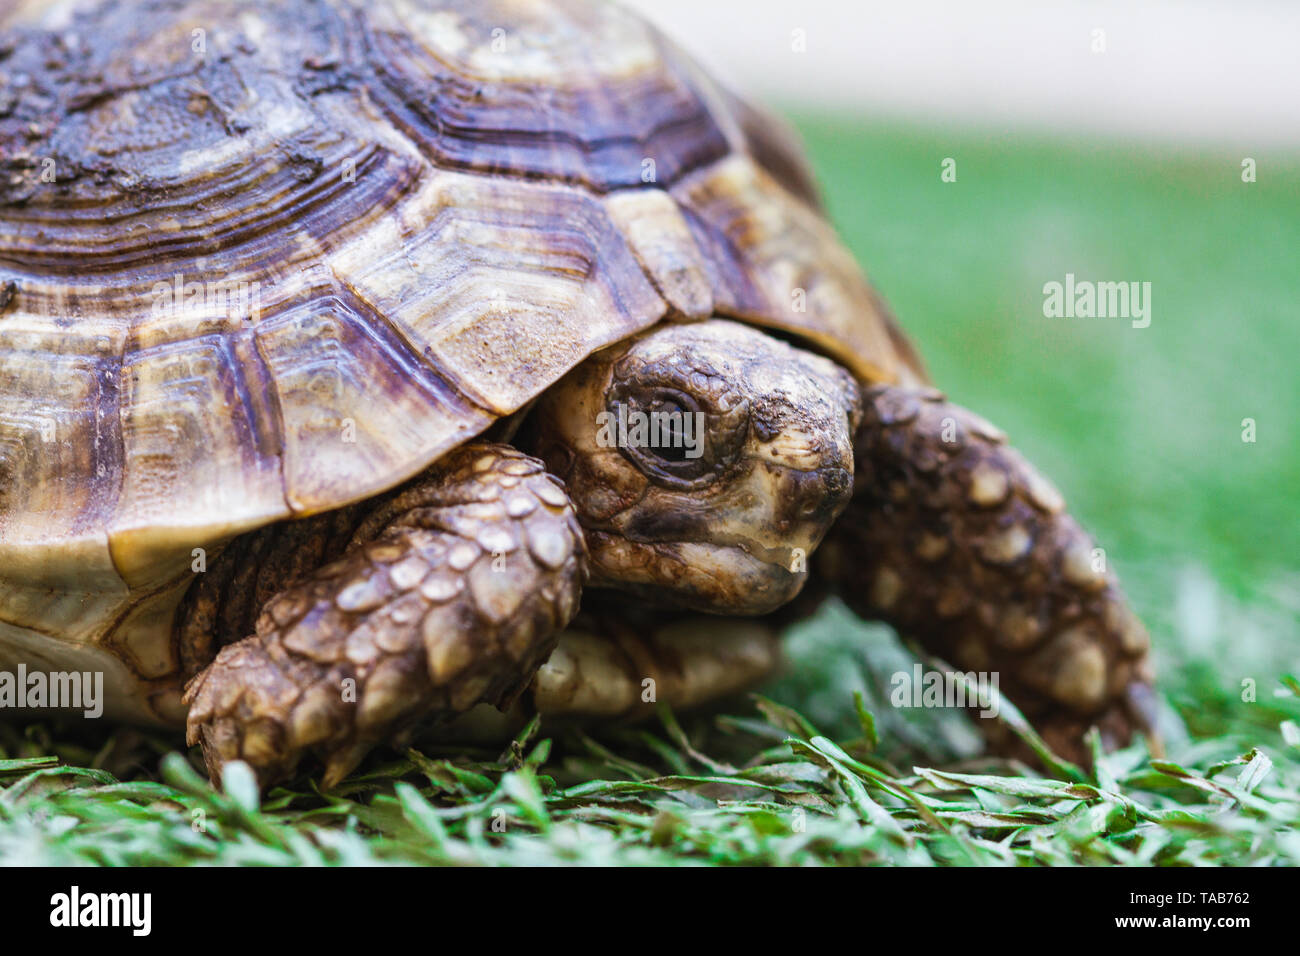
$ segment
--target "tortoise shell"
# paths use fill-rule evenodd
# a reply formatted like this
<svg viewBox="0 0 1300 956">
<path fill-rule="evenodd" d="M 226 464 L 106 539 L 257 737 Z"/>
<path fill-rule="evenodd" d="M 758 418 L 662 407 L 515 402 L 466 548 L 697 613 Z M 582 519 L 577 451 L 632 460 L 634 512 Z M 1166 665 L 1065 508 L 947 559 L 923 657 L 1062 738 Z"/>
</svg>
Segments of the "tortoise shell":
<svg viewBox="0 0 1300 956">
<path fill-rule="evenodd" d="M 0 32 L 0 657 L 72 668 L 79 653 L 154 699 L 150 713 L 176 719 L 171 616 L 204 551 L 265 523 L 326 511 L 389 489 L 531 400 L 593 351 L 664 321 L 731 316 L 798 336 L 872 382 L 923 379 L 918 362 L 820 211 L 811 174 L 791 133 L 722 89 L 659 33 L 632 14 L 599 0 L 294 0 L 266 5 L 238 0 L 141 0 L 85 5 L 21 0 Z"/>
</svg>

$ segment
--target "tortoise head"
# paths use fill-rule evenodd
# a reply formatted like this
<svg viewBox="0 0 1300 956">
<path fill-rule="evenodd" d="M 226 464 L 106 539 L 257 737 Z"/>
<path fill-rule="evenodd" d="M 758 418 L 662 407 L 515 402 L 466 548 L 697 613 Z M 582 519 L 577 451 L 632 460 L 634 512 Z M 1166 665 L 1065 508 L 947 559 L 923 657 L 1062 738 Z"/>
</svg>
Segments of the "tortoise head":
<svg viewBox="0 0 1300 956">
<path fill-rule="evenodd" d="M 690 324 L 669 324 L 595 354 L 544 395 L 536 413 L 538 452 L 565 482 L 586 531 L 594 585 L 625 589 L 654 601 L 717 613 L 762 614 L 794 598 L 806 578 L 807 559 L 847 502 L 853 487 L 852 435 L 860 417 L 860 394 L 856 380 L 834 363 L 736 322 L 714 320 Z"/>
</svg>

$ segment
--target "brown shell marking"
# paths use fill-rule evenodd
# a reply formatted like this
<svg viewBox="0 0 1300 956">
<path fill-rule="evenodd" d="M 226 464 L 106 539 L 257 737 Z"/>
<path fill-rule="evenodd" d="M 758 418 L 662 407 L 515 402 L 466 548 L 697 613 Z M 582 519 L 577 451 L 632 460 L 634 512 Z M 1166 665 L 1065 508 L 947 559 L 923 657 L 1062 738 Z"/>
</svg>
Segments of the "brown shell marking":
<svg viewBox="0 0 1300 956">
<path fill-rule="evenodd" d="M 647 159 L 653 159 L 656 179 L 670 183 L 727 155 L 733 146 L 670 42 L 614 4 L 574 0 L 522 3 L 512 0 L 457 0 L 435 4 L 403 0 L 377 6 L 360 22 L 355 41 L 380 82 L 369 89 L 372 99 L 436 166 L 580 185 L 596 193 L 643 185 Z"/>
</svg>

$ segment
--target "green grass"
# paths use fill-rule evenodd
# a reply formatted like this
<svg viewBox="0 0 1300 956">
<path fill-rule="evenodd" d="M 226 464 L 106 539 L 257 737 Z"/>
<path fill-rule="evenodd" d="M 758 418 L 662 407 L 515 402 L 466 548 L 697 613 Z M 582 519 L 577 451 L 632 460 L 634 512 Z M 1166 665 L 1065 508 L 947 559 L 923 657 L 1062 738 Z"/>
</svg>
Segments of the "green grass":
<svg viewBox="0 0 1300 956">
<path fill-rule="evenodd" d="M 885 628 L 860 624 L 835 604 L 788 635 L 790 667 L 760 698 L 735 701 L 724 714 L 663 716 L 657 724 L 584 733 L 536 728 L 502 754 L 417 743 L 415 751 L 377 755 L 338 791 L 321 795 L 306 776 L 259 799 L 238 772 L 214 792 L 170 739 L 124 729 L 87 738 L 85 729 L 0 725 L 0 861 L 23 863 L 270 863 L 1127 864 L 1295 864 L 1300 862 L 1300 683 L 1300 585 L 1296 513 L 1300 492 L 1300 377 L 1295 374 L 1300 273 L 1300 165 L 1259 154 L 1259 182 L 1240 182 L 1240 156 L 1145 152 L 1082 142 L 998 141 L 967 132 L 928 132 L 821 117 L 803 121 L 835 220 L 924 353 L 935 378 L 954 398 L 985 413 L 1054 479 L 1105 546 L 1154 637 L 1169 736 L 1167 761 L 1151 761 L 1141 745 L 1101 758 L 1091 775 L 1061 764 L 1047 773 L 977 755 L 970 723 L 952 712 L 892 709 L 881 689 L 912 659 Z M 1042 285 L 1069 272 L 1088 279 L 1151 281 L 1154 313 L 1146 330 L 1116 319 L 1044 319 Z M 957 183 L 939 181 L 942 158 L 957 159 Z M 1258 441 L 1241 442 L 1243 418 L 1256 419 Z"/>
</svg>

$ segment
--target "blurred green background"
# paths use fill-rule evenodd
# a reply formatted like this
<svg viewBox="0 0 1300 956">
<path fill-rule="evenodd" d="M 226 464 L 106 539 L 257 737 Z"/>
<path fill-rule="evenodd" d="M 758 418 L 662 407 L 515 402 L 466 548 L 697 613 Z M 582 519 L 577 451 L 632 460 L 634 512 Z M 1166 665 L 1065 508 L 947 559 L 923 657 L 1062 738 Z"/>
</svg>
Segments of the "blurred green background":
<svg viewBox="0 0 1300 956">
<path fill-rule="evenodd" d="M 1090 139 L 1008 137 L 803 113 L 792 116 L 808 144 L 832 219 L 918 345 L 936 382 L 953 398 L 991 418 L 1062 489 L 1080 521 L 1096 535 L 1153 635 L 1162 689 L 1197 734 L 1222 734 L 1237 726 L 1262 725 L 1278 673 L 1300 669 L 1300 579 L 1297 508 L 1300 503 L 1300 376 L 1295 371 L 1300 332 L 1300 166 L 1258 157 L 1257 182 L 1242 182 L 1241 156 L 1150 147 L 1098 146 Z M 1043 286 L 1069 273 L 1081 280 L 1151 282 L 1151 324 L 1139 329 L 1123 318 L 1045 318 Z M 816 682 L 791 675 L 788 690 L 817 712 Z M 816 666 L 827 653 L 822 641 L 796 661 L 832 679 L 839 665 Z M 1240 702 L 1241 681 L 1256 679 L 1263 705 Z M 956 160 L 956 182 L 941 181 L 941 162 Z M 1256 442 L 1243 442 L 1243 421 L 1256 421 Z M 854 626 L 841 618 L 830 631 Z"/>
</svg>

